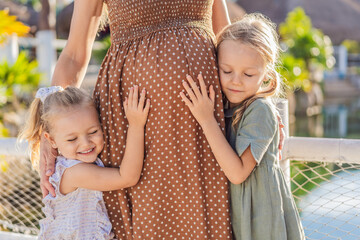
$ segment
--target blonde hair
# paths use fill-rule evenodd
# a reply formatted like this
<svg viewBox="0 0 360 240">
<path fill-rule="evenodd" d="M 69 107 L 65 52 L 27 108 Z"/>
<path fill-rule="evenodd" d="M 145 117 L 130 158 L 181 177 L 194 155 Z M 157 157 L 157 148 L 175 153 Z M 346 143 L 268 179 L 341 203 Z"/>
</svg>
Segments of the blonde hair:
<svg viewBox="0 0 360 240">
<path fill-rule="evenodd" d="M 279 38 L 276 30 L 276 26 L 273 22 L 263 15 L 258 13 L 245 15 L 244 18 L 224 28 L 217 37 L 217 51 L 219 51 L 222 43 L 226 40 L 233 40 L 251 47 L 259 53 L 265 62 L 265 69 L 266 73 L 265 75 L 266 81 L 264 90 L 259 92 L 255 95 L 250 97 L 242 102 L 240 107 L 233 113 L 233 122 L 232 127 L 236 128 L 240 121 L 247 107 L 258 98 L 267 97 L 280 94 L 281 78 L 276 69 L 279 62 L 279 57 L 280 49 L 278 40 Z"/>
<path fill-rule="evenodd" d="M 102 8 L 102 13 L 100 19 L 99 28 L 98 30 L 99 32 L 105 30 L 106 25 L 107 27 L 108 21 L 108 10 L 107 5 L 104 1 Z"/>
<path fill-rule="evenodd" d="M 52 121 L 56 115 L 60 114 L 73 108 L 86 105 L 96 107 L 90 95 L 85 92 L 85 91 L 75 87 L 67 87 L 66 89 L 51 94 L 45 98 L 44 103 L 38 98 L 34 99 L 30 107 L 29 115 L 24 127 L 20 133 L 18 139 L 21 140 L 27 140 L 29 144 L 31 152 L 31 159 L 33 167 L 38 170 L 40 144 L 41 136 L 43 132 L 50 132 L 51 126 Z"/>
</svg>

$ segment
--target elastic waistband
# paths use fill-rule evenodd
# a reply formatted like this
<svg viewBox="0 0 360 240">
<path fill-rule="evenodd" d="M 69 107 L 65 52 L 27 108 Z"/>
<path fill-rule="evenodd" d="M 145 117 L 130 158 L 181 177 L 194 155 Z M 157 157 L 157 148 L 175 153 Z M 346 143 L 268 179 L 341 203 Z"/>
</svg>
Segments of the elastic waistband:
<svg viewBox="0 0 360 240">
<path fill-rule="evenodd" d="M 200 28 L 206 31 L 213 40 L 215 37 L 212 31 L 211 27 L 208 22 L 204 21 L 197 21 L 186 19 L 177 19 L 176 21 L 166 22 L 154 25 L 148 26 L 142 26 L 130 28 L 119 30 L 117 26 L 112 27 L 111 32 L 111 39 L 112 43 L 121 43 L 136 39 L 158 31 L 162 31 L 168 29 L 174 29 L 184 27 L 190 27 Z"/>
</svg>

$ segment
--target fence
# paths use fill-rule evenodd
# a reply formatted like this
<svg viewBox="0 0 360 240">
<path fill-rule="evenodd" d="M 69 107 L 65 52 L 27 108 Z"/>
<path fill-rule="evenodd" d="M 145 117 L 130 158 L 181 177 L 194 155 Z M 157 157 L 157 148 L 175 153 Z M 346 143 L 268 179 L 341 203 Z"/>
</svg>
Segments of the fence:
<svg viewBox="0 0 360 240">
<path fill-rule="evenodd" d="M 6 59 L 9 64 L 13 64 L 16 60 L 18 56 L 19 52 L 19 47 L 28 48 L 36 48 L 36 58 L 39 64 L 38 68 L 44 75 L 42 82 L 43 85 L 49 85 L 51 77 L 55 67 L 57 57 L 56 56 L 56 50 L 64 48 L 66 44 L 67 40 L 56 39 L 54 31 L 47 30 L 43 30 L 37 32 L 36 38 L 19 38 L 14 35 L 10 37 L 4 46 L 0 46 L 0 62 Z M 94 51 L 105 48 L 101 42 L 95 41 L 92 48 Z"/>
<path fill-rule="evenodd" d="M 305 230 L 307 239 L 359 239 L 360 233 L 360 161 L 359 156 L 360 140 L 289 137 L 286 142 L 283 152 L 284 161 L 291 159 L 290 163 L 292 192 L 297 203 Z M 0 159 L 0 226 L 5 230 L 28 234 L 38 234 L 38 221 L 42 218 L 41 207 L 41 195 L 38 176 L 31 168 L 30 163 L 25 155 L 25 151 L 14 151 L 15 139 L 0 139 L 0 155 L 8 157 Z"/>
<path fill-rule="evenodd" d="M 0 139 L 0 203 L 0 229 L 21 233 L 35 235 L 38 233 L 38 222 L 43 216 L 41 209 L 41 194 L 39 184 L 39 179 L 37 173 L 31 169 L 31 165 L 26 154 L 26 145 L 16 145 L 16 138 L 9 138 L 7 139 Z M 0 234 L 0 239 L 9 239 L 7 238 L 1 238 Z"/>
<path fill-rule="evenodd" d="M 360 161 L 359 157 L 360 149 L 360 140 L 340 139 L 310 138 L 292 137 L 288 139 L 283 152 L 285 159 L 292 159 L 290 166 L 291 170 L 291 178 L 292 192 L 299 208 L 307 239 L 341 239 L 352 240 L 359 239 L 360 233 Z"/>
<path fill-rule="evenodd" d="M 360 231 L 360 140 L 315 138 L 287 137 L 283 150 L 283 158 L 281 165 L 291 185 L 291 189 L 298 207 L 301 216 L 307 240 L 321 239 L 342 239 L 351 240 L 359 239 Z M 38 221 L 44 216 L 41 212 L 41 195 L 38 175 L 31 168 L 24 145 L 15 148 L 16 139 L 0 139 L 0 230 L 11 231 L 26 234 L 36 235 L 38 231 Z M 285 126 L 288 126 L 287 102 L 278 104 Z M 0 232 L 0 239 L 28 239 L 23 235 L 16 235 Z M 285 128 L 287 136 L 289 131 Z"/>
</svg>

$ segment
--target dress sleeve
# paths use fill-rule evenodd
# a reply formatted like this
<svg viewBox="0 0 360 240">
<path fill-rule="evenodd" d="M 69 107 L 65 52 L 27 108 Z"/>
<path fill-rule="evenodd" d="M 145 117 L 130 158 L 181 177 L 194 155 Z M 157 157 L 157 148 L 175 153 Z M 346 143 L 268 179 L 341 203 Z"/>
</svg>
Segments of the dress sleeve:
<svg viewBox="0 0 360 240">
<path fill-rule="evenodd" d="M 56 160 L 54 173 L 50 176 L 49 181 L 53 186 L 55 188 L 55 192 L 57 196 L 64 196 L 60 191 L 60 185 L 63 174 L 67 168 L 69 168 L 82 162 L 78 160 L 67 159 L 61 156 L 58 156 Z"/>
<path fill-rule="evenodd" d="M 277 131 L 277 122 L 276 117 L 272 108 L 268 103 L 263 102 L 267 100 L 256 100 L 246 109 L 243 118 L 243 120 L 240 124 L 237 131 L 236 141 L 235 145 L 237 153 L 240 157 L 250 144 L 251 152 L 254 158 L 258 165 L 259 165 L 274 136 Z"/>
</svg>

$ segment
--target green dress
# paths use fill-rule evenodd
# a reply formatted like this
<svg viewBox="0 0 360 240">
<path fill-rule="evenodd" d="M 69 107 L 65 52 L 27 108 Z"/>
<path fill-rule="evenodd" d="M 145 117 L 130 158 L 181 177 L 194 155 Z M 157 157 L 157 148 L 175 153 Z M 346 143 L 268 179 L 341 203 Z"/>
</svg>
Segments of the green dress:
<svg viewBox="0 0 360 240">
<path fill-rule="evenodd" d="M 279 131 L 277 119 L 274 108 L 266 99 L 257 99 L 247 108 L 240 122 L 236 132 L 231 126 L 232 122 L 232 114 L 238 107 L 227 110 L 225 114 L 227 122 L 227 139 L 235 151 L 241 156 L 246 149 L 250 146 L 252 154 L 256 160 L 257 164 L 253 171 L 243 183 L 236 185 L 232 183 L 230 187 L 231 197 L 231 215 L 233 231 L 236 239 L 247 240 L 290 240 L 305 239 L 304 233 L 298 212 L 289 187 L 286 182 L 278 160 Z"/>
</svg>

